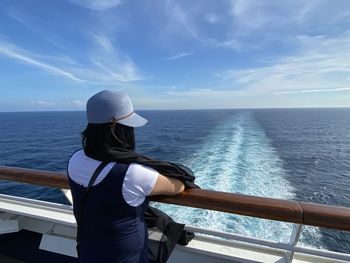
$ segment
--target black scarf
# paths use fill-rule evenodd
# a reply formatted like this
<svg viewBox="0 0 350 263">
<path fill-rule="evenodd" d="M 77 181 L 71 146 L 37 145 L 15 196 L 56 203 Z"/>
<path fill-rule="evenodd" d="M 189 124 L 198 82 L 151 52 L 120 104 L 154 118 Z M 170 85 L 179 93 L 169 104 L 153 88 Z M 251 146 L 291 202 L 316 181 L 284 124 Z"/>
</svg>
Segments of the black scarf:
<svg viewBox="0 0 350 263">
<path fill-rule="evenodd" d="M 121 163 L 125 163 L 129 164 L 132 163 L 136 163 L 144 165 L 153 168 L 161 174 L 165 176 L 175 178 L 182 181 L 185 185 L 186 188 L 199 188 L 194 182 L 195 178 L 191 169 L 183 165 L 175 163 L 164 161 L 155 160 L 137 153 L 133 151 L 121 148 L 111 148 L 110 150 L 91 154 L 85 152 L 85 154 L 91 158 L 102 161 L 113 161 Z"/>
<path fill-rule="evenodd" d="M 151 207 L 149 207 L 145 213 L 145 218 L 146 224 L 149 229 L 157 228 L 162 234 L 160 241 L 149 240 L 149 262 L 154 263 L 165 263 L 173 250 L 176 244 L 185 245 L 194 237 L 194 233 L 186 230 L 184 230 L 184 224 L 180 224 L 158 209 Z M 185 185 L 185 188 L 199 188 L 194 182 L 195 178 L 192 170 L 185 166 L 180 164 L 170 162 L 155 160 L 137 153 L 133 151 L 121 148 L 112 148 L 111 150 L 90 154 L 86 152 L 84 153 L 91 158 L 102 161 L 116 162 L 129 164 L 134 163 L 145 165 L 154 169 L 164 176 L 175 178 L 182 181 Z"/>
</svg>

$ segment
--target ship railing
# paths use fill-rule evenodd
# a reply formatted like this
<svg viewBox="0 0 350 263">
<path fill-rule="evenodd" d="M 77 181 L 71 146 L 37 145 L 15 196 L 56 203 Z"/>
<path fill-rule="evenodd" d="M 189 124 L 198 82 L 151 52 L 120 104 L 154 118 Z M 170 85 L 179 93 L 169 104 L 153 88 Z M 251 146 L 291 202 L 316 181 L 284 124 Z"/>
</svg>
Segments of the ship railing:
<svg viewBox="0 0 350 263">
<path fill-rule="evenodd" d="M 243 242 L 287 251 L 286 258 L 286 262 L 292 262 L 294 253 L 296 252 L 339 260 L 350 261 L 350 255 L 331 251 L 302 247 L 297 245 L 303 225 L 328 228 L 346 231 L 350 231 L 350 208 L 346 207 L 320 204 L 308 202 L 286 200 L 215 191 L 200 189 L 188 189 L 176 196 L 152 196 L 151 200 L 157 202 L 171 204 L 235 214 L 279 221 L 293 223 L 293 227 L 289 242 L 277 242 L 230 233 L 194 227 L 187 227 L 187 229 L 195 232 L 231 240 Z M 63 173 L 14 167 L 0 166 L 0 179 L 32 184 L 55 188 L 65 189 L 69 188 L 67 175 Z"/>
</svg>

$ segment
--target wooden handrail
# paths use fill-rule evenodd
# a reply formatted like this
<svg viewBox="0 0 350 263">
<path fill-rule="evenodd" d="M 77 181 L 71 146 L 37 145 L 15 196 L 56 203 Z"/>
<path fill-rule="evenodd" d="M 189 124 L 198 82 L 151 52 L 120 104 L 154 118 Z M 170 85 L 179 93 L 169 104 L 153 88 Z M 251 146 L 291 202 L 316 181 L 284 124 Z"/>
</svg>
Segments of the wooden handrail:
<svg viewBox="0 0 350 263">
<path fill-rule="evenodd" d="M 350 231 L 350 208 L 344 207 L 318 204 L 314 203 L 293 201 L 262 197 L 253 196 L 200 189 L 187 189 L 182 194 L 175 196 L 153 196 L 150 200 L 159 202 L 225 212 L 287 222 Z M 0 166 L 0 179 L 58 188 L 69 188 L 67 175 L 62 173 L 20 168 Z"/>
</svg>

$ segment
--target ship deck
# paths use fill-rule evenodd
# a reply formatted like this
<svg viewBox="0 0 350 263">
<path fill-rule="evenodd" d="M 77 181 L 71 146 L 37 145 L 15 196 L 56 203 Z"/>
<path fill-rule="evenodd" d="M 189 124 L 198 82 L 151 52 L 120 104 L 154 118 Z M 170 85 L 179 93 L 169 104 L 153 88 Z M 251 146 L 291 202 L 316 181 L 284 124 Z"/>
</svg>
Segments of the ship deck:
<svg viewBox="0 0 350 263">
<path fill-rule="evenodd" d="M 0 262 L 3 263 L 24 263 L 26 262 L 22 261 L 16 259 L 13 259 L 13 258 L 2 255 L 0 255 Z"/>
</svg>

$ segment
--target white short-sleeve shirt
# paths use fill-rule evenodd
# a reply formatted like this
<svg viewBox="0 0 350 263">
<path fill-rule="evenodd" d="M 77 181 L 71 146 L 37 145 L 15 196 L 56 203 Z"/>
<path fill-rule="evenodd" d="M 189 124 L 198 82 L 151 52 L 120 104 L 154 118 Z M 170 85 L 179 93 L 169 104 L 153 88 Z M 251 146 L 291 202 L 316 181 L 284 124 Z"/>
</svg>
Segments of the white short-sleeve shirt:
<svg viewBox="0 0 350 263">
<path fill-rule="evenodd" d="M 144 201 L 146 196 L 150 194 L 154 187 L 159 174 L 156 170 L 146 166 L 134 163 L 131 163 L 126 173 L 122 188 L 122 194 L 125 201 L 131 206 L 135 207 L 141 205 Z M 87 186 L 93 173 L 101 162 L 86 156 L 83 150 L 79 150 L 73 154 L 68 163 L 68 173 L 70 178 L 75 182 L 87 188 Z M 115 162 L 111 162 L 101 171 L 93 185 L 99 184 L 106 176 L 113 167 L 118 164 Z"/>
</svg>

